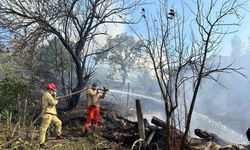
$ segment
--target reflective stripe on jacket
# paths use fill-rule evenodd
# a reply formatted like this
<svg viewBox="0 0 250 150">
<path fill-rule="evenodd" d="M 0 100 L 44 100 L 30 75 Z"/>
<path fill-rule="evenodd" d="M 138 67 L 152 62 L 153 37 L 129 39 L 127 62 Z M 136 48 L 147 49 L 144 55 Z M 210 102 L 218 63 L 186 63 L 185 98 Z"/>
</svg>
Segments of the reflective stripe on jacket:
<svg viewBox="0 0 250 150">
<path fill-rule="evenodd" d="M 56 107 L 55 107 L 58 102 L 58 100 L 57 100 L 47 91 L 45 91 L 42 97 L 42 105 L 43 113 L 47 114 L 46 113 L 57 115 L 55 114 L 57 114 Z"/>
</svg>

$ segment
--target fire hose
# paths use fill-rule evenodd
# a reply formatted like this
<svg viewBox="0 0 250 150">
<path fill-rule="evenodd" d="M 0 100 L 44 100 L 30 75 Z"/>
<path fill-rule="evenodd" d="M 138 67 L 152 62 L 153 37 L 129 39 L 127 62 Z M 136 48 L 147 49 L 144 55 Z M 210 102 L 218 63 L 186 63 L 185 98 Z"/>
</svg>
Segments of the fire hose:
<svg viewBox="0 0 250 150">
<path fill-rule="evenodd" d="M 60 100 L 58 99 L 63 99 L 63 98 L 71 96 L 79 93 L 87 90 L 89 88 L 83 88 L 83 89 L 76 91 L 72 93 L 71 93 L 61 96 L 55 98 L 57 99 Z M 102 88 L 98 88 L 97 91 L 104 91 L 105 92 L 109 91 L 109 89 L 104 87 Z"/>
<path fill-rule="evenodd" d="M 3 148 L 7 146 L 16 140 L 21 136 L 27 133 L 29 130 L 38 120 L 43 114 L 43 112 L 41 112 L 30 124 L 26 129 L 26 130 L 22 132 L 12 139 L 6 142 L 1 144 L 0 147 L 1 148 Z M 69 94 L 57 97 L 55 98 L 58 99 L 62 99 L 66 97 L 68 97 L 76 94 L 87 90 L 89 88 L 83 88 L 83 89 L 76 91 L 72 93 L 69 93 Z M 101 88 L 96 89 L 102 91 L 106 92 L 110 90 L 104 87 L 102 88 Z"/>
</svg>

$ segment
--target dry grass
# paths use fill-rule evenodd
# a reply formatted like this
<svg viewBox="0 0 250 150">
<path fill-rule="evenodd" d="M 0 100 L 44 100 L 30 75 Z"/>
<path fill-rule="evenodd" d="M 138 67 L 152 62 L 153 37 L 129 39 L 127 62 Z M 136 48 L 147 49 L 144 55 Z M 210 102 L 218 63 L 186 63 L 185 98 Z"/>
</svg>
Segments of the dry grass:
<svg viewBox="0 0 250 150">
<path fill-rule="evenodd" d="M 108 150 L 116 149 L 113 145 L 113 144 L 104 139 L 97 134 L 94 133 L 89 136 L 85 137 L 80 134 L 76 136 L 77 135 L 66 135 L 64 140 L 56 140 L 52 137 L 49 137 L 47 142 L 46 143 L 50 150 L 68 150 L 72 149 L 73 150 L 93 150 L 110 149 Z M 38 135 L 38 131 L 36 129 L 35 134 L 36 132 L 34 139 L 31 140 L 31 133 L 29 137 L 23 137 L 19 138 L 8 147 L 2 149 L 7 149 L 20 150 L 18 149 L 30 150 L 39 149 Z M 9 127 L 8 126 L 8 125 L 4 123 L 0 123 L 0 144 L 3 144 L 10 136 L 11 135 L 14 128 L 13 126 Z M 25 128 L 21 129 L 19 129 L 19 132 L 22 132 Z"/>
</svg>

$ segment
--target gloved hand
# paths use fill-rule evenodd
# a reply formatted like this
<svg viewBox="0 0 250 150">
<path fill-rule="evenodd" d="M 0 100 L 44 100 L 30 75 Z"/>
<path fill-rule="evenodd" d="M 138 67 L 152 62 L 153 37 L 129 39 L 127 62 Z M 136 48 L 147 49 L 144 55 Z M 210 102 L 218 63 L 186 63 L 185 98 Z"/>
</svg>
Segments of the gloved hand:
<svg viewBox="0 0 250 150">
<path fill-rule="evenodd" d="M 54 92 L 51 94 L 55 99 L 56 97 L 56 92 Z"/>
<path fill-rule="evenodd" d="M 105 93 L 105 90 L 102 94 L 102 97 L 105 98 L 106 91 Z"/>
<path fill-rule="evenodd" d="M 103 86 L 103 90 L 105 93 L 110 90 L 107 89 L 109 88 L 104 87 Z"/>
</svg>

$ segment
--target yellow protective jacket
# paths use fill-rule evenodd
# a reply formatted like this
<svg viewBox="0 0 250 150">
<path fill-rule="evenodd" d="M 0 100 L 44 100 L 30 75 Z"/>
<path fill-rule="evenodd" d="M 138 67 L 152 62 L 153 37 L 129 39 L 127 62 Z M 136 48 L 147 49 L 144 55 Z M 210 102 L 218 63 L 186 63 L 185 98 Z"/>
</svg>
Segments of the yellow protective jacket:
<svg viewBox="0 0 250 150">
<path fill-rule="evenodd" d="M 44 114 L 52 114 L 56 115 L 57 114 L 56 107 L 55 107 L 58 102 L 58 100 L 53 97 L 48 91 L 45 91 L 42 97 L 42 110 Z"/>
<path fill-rule="evenodd" d="M 92 88 L 88 88 L 87 91 L 88 106 L 94 105 L 98 107 L 99 107 L 99 103 L 101 98 L 104 98 L 103 94 L 99 92 L 97 91 L 99 90 L 93 90 Z"/>
</svg>

